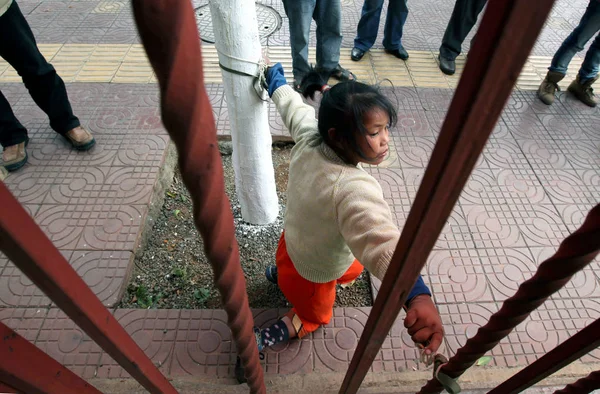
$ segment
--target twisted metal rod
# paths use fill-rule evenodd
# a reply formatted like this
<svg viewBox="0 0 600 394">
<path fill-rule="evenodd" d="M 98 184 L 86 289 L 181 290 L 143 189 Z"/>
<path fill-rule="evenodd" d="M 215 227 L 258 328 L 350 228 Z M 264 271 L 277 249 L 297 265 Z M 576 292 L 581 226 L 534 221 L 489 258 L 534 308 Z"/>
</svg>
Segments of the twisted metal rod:
<svg viewBox="0 0 600 394">
<path fill-rule="evenodd" d="M 160 86 L 162 120 L 177 148 L 182 178 L 192 197 L 195 223 L 204 240 L 206 255 L 212 266 L 216 285 L 221 294 L 223 304 L 228 316 L 228 323 L 246 372 L 246 376 L 252 393 L 266 393 L 263 372 L 259 360 L 258 350 L 253 332 L 253 319 L 248 303 L 245 279 L 240 265 L 238 245 L 234 235 L 233 218 L 229 202 L 225 194 L 222 164 L 217 144 L 216 131 L 212 110 L 204 87 L 202 60 L 196 22 L 191 2 L 178 0 L 132 0 L 134 14 L 143 44 Z"/>
<path fill-rule="evenodd" d="M 591 373 L 586 377 L 580 379 L 575 382 L 568 385 L 563 388 L 563 389 L 555 391 L 554 394 L 587 394 L 595 390 L 600 389 L 600 371 L 596 371 Z"/>
<path fill-rule="evenodd" d="M 475 336 L 467 340 L 466 344 L 461 348 L 457 352 L 440 371 L 453 379 L 458 378 L 482 356 L 488 351 L 492 349 L 518 325 L 526 319 L 532 311 L 539 307 L 546 299 L 561 288 L 570 280 L 572 276 L 592 261 L 600 250 L 600 203 L 590 211 L 581 227 L 563 241 L 554 255 L 542 263 L 533 277 L 521 284 L 516 294 L 504 302 L 502 308 L 490 318 L 487 324 L 480 328 Z M 443 388 L 437 379 L 432 379 L 420 390 L 419 394 L 439 394 Z"/>
</svg>

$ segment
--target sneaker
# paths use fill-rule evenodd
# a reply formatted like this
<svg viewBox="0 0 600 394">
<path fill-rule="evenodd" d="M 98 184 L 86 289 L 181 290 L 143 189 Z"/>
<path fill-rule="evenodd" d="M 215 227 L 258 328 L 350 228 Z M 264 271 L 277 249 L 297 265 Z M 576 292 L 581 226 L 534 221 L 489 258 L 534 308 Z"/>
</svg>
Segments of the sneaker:
<svg viewBox="0 0 600 394">
<path fill-rule="evenodd" d="M 560 91 L 558 84 L 564 77 L 565 75 L 557 72 L 549 71 L 548 72 L 545 78 L 542 82 L 537 92 L 538 97 L 541 101 L 547 105 L 551 105 L 555 99 L 555 95 L 556 91 Z"/>
<path fill-rule="evenodd" d="M 599 78 L 597 77 L 588 79 L 583 83 L 581 83 L 579 74 L 574 81 L 569 85 L 568 90 L 570 92 L 578 99 L 585 104 L 591 107 L 597 107 L 598 101 L 593 92 L 593 88 L 590 86 Z"/>
<path fill-rule="evenodd" d="M 4 166 L 6 170 L 10 172 L 15 171 L 19 169 L 24 166 L 27 162 L 28 158 L 26 147 L 29 141 L 29 137 L 23 142 L 15 145 L 9 146 L 4 148 L 2 156 Z"/>
<path fill-rule="evenodd" d="M 95 145 L 95 140 L 91 133 L 81 126 L 79 126 L 69 131 L 63 136 L 72 145 L 74 149 L 82 151 L 87 151 Z"/>
</svg>

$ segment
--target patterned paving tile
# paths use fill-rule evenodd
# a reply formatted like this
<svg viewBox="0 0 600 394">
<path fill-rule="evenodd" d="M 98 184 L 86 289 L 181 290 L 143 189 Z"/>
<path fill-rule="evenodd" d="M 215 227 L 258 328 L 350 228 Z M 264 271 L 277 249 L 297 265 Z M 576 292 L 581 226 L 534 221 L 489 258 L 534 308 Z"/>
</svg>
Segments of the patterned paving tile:
<svg viewBox="0 0 600 394">
<path fill-rule="evenodd" d="M 95 377 L 102 351 L 98 345 L 90 338 L 68 317 L 63 312 L 54 308 L 49 310 L 35 343 L 38 348 L 77 374 L 85 378 Z"/>
<path fill-rule="evenodd" d="M 591 140 L 559 139 L 554 141 L 561 151 L 566 157 L 572 168 L 577 169 L 600 169 L 600 140 L 596 141 Z"/>
<path fill-rule="evenodd" d="M 172 359 L 175 340 L 177 333 L 177 324 L 180 313 L 180 310 L 133 310 L 119 309 L 114 312 L 114 316 L 132 338 L 159 369 L 164 374 L 168 374 Z M 98 359 L 97 378 L 112 378 L 129 377 L 129 374 L 125 371 L 106 353 L 102 351 Z"/>
<path fill-rule="evenodd" d="M 560 170 L 569 170 L 573 169 L 568 160 L 566 155 L 560 148 L 556 141 L 549 139 L 543 139 L 539 138 L 535 139 L 517 140 L 517 144 L 519 145 L 528 161 L 534 169 L 543 171 L 551 169 Z"/>
<path fill-rule="evenodd" d="M 592 263 L 574 275 L 568 283 L 553 297 L 559 299 L 575 299 L 600 298 L 600 284 L 599 280 L 600 276 L 600 259 L 596 258 Z M 538 266 L 547 259 L 554 255 L 558 249 L 559 243 L 551 247 L 531 248 L 536 266 Z"/>
<path fill-rule="evenodd" d="M 37 222 L 57 248 L 68 250 L 134 250 L 138 239 L 138 233 L 145 214 L 147 210 L 146 206 L 134 205 L 92 205 L 79 204 L 71 205 L 69 211 L 65 211 L 65 205 L 42 205 L 35 218 Z"/>
<path fill-rule="evenodd" d="M 182 310 L 179 319 L 176 323 L 176 334 L 170 371 L 171 376 L 200 375 L 209 375 L 221 377 L 228 377 L 233 375 L 233 368 L 236 354 L 233 350 L 233 344 L 230 331 L 227 325 L 227 316 L 223 310 Z"/>
<path fill-rule="evenodd" d="M 463 209 L 477 248 L 486 248 L 519 247 L 527 246 L 525 240 L 518 227 L 510 207 L 500 205 L 494 206 L 468 205 L 464 204 Z"/>
<path fill-rule="evenodd" d="M 593 180 L 599 178 L 593 170 L 579 172 L 572 170 L 546 170 L 542 171 L 535 171 L 541 183 L 554 204 L 581 204 L 586 205 L 590 202 L 598 201 L 598 189 L 594 194 L 594 189 Z M 586 180 L 582 179 L 582 175 L 588 175 Z"/>
<path fill-rule="evenodd" d="M 18 268 L 11 262 L 9 261 L 0 273 L 0 307 L 21 307 L 40 308 L 49 307 L 52 303 L 50 299 Z M 68 251 L 61 251 L 62 254 L 67 260 L 71 258 L 72 252 Z"/>
<path fill-rule="evenodd" d="M 48 310 L 43 308 L 0 308 L 0 321 L 26 339 L 31 342 L 35 341 L 39 334 L 44 321 L 48 313 Z"/>
<path fill-rule="evenodd" d="M 557 338 L 559 343 L 564 341 L 589 324 L 600 317 L 600 298 L 570 299 L 560 299 L 556 296 L 549 300 L 540 308 L 539 312 L 543 319 L 544 326 L 548 331 L 552 331 Z M 596 349 L 581 358 L 581 362 L 598 362 L 600 359 L 600 350 Z"/>
<path fill-rule="evenodd" d="M 429 279 L 431 282 L 431 288 L 435 301 L 437 305 L 446 304 L 456 304 L 468 302 L 474 302 L 481 303 L 494 301 L 491 290 L 491 287 L 486 277 L 486 273 L 483 265 L 479 258 L 476 250 L 464 249 L 452 249 L 450 250 L 435 250 L 431 253 L 426 267 Z"/>
<path fill-rule="evenodd" d="M 132 269 L 132 253 L 128 251 L 88 251 L 74 250 L 70 260 L 71 265 L 96 295 L 105 306 L 112 307 L 118 304 L 125 289 L 128 278 Z"/>
<path fill-rule="evenodd" d="M 413 110 L 406 110 L 402 107 L 402 109 L 398 111 L 398 119 L 396 127 L 389 131 L 399 138 L 392 137 L 396 143 L 403 140 L 404 138 L 417 137 L 424 137 L 429 138 L 434 137 L 433 127 L 429 124 L 429 122 L 425 112 L 421 111 Z"/>
<path fill-rule="evenodd" d="M 478 258 L 483 268 L 484 274 L 488 281 L 495 301 L 501 302 L 514 295 L 520 284 L 533 276 L 537 268 L 532 255 L 528 248 L 496 248 L 492 249 L 477 249 Z"/>
<path fill-rule="evenodd" d="M 496 205 L 517 204 L 550 204 L 551 202 L 542 185 L 533 171 L 518 167 L 510 169 L 494 169 L 490 170 L 482 169 L 475 169 L 472 173 L 461 195 L 461 201 L 467 204 Z"/>
<path fill-rule="evenodd" d="M 11 191 L 21 202 L 29 204 L 66 204 L 64 205 L 113 203 L 138 204 L 149 204 L 155 180 L 157 176 L 158 168 L 142 167 L 78 167 L 28 166 L 13 177 L 8 178 L 6 183 Z"/>
</svg>

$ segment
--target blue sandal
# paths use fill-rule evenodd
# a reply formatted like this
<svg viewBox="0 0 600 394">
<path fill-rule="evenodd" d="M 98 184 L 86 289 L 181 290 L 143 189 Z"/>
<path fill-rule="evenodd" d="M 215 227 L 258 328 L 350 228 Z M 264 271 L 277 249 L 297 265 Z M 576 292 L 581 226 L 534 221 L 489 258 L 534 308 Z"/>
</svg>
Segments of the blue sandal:
<svg viewBox="0 0 600 394">
<path fill-rule="evenodd" d="M 276 285 L 278 285 L 278 281 L 277 266 L 273 265 L 271 265 L 266 268 L 265 275 L 267 279 L 268 280 L 272 283 Z"/>
</svg>

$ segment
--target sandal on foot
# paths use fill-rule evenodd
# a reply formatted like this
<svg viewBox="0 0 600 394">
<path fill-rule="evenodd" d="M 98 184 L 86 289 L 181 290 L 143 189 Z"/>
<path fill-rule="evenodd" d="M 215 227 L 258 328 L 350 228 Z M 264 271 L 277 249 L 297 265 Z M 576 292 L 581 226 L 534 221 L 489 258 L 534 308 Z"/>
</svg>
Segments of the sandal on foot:
<svg viewBox="0 0 600 394">
<path fill-rule="evenodd" d="M 350 71 L 349 70 L 344 68 L 339 64 L 336 68 L 332 70 L 330 76 L 340 81 L 344 82 L 346 81 L 357 80 L 356 76 Z"/>
</svg>

